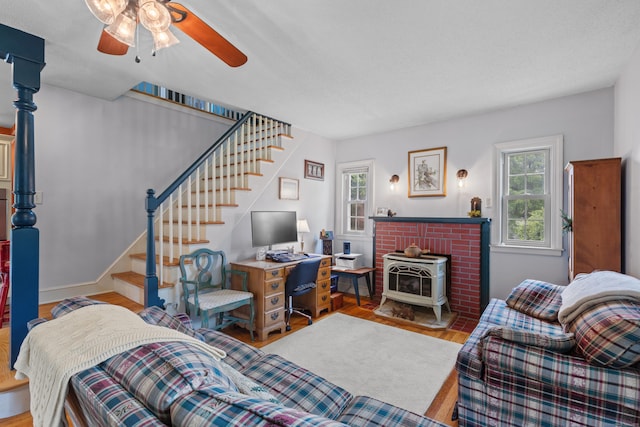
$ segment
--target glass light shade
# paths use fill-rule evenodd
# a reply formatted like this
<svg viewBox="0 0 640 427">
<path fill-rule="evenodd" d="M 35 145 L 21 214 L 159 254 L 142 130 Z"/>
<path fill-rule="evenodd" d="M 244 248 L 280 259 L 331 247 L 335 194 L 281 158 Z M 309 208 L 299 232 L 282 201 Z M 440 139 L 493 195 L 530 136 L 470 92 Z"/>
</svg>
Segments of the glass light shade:
<svg viewBox="0 0 640 427">
<path fill-rule="evenodd" d="M 106 24 L 110 24 L 114 22 L 116 18 L 126 7 L 128 3 L 128 0 L 85 0 L 86 5 L 95 17 L 102 22 Z"/>
<path fill-rule="evenodd" d="M 152 31 L 152 35 L 154 40 L 154 50 L 157 51 L 164 48 L 169 47 L 176 44 L 180 42 L 178 38 L 173 35 L 169 30 L 165 30 L 167 31 L 153 32 Z"/>
<path fill-rule="evenodd" d="M 139 0 L 138 16 L 143 26 L 152 32 L 163 32 L 169 29 L 171 22 L 171 17 L 167 8 L 155 0 Z"/>
<path fill-rule="evenodd" d="M 131 47 L 135 46 L 135 36 L 136 22 L 135 17 L 132 18 L 126 11 L 117 16 L 114 22 L 105 28 L 107 32 L 119 41 L 126 44 Z"/>
<path fill-rule="evenodd" d="M 306 219 L 302 219 L 297 221 L 297 231 L 300 233 L 306 233 L 310 232 L 310 229 L 308 223 Z"/>
</svg>

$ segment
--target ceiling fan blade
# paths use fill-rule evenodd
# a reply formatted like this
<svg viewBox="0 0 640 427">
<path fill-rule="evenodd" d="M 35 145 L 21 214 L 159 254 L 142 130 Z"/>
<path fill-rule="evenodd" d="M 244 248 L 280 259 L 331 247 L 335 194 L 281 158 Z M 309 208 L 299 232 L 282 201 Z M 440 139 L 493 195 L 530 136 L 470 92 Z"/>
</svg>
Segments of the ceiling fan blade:
<svg viewBox="0 0 640 427">
<path fill-rule="evenodd" d="M 239 50 L 221 35 L 203 21 L 196 15 L 184 6 L 178 3 L 170 2 L 166 4 L 170 12 L 176 27 L 196 41 L 231 67 L 237 67 L 242 65 L 248 61 L 246 55 Z"/>
<path fill-rule="evenodd" d="M 97 50 L 103 53 L 113 55 L 123 55 L 127 53 L 128 49 L 128 45 L 119 41 L 112 36 L 103 29 L 97 48 Z"/>
</svg>

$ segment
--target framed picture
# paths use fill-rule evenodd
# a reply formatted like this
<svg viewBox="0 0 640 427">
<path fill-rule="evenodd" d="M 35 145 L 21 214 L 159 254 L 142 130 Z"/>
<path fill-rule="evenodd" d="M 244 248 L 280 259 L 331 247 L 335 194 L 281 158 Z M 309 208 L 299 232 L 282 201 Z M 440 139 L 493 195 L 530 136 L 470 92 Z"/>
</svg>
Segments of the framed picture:
<svg viewBox="0 0 640 427">
<path fill-rule="evenodd" d="M 375 216 L 387 216 L 388 214 L 389 209 L 385 207 L 377 207 L 376 210 Z"/>
<path fill-rule="evenodd" d="M 439 147 L 439 148 L 411 151 L 408 154 L 409 186 L 408 197 L 446 196 L 446 155 L 447 151 L 446 147 Z"/>
<path fill-rule="evenodd" d="M 299 200 L 299 183 L 298 179 L 279 177 L 279 199 L 290 200 Z"/>
<path fill-rule="evenodd" d="M 309 160 L 305 160 L 305 168 L 304 177 L 308 179 L 320 180 L 324 180 L 324 164 L 322 163 L 314 162 Z"/>
</svg>

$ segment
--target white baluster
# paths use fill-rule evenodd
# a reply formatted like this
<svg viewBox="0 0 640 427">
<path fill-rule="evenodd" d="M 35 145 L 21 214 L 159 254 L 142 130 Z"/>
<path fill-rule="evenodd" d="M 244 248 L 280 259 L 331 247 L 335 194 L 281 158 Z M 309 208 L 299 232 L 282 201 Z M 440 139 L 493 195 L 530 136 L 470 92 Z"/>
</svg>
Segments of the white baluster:
<svg viewBox="0 0 640 427">
<path fill-rule="evenodd" d="M 163 225 L 164 211 L 165 207 L 163 202 L 157 210 L 158 214 L 158 222 L 159 226 L 158 239 L 159 244 L 157 254 L 159 260 L 158 265 L 158 270 L 157 275 L 159 279 L 159 284 L 162 284 L 163 262 L 164 249 L 163 240 L 164 234 Z M 169 210 L 169 215 L 171 215 L 171 210 Z M 156 262 L 154 259 L 153 261 L 155 264 Z"/>
<path fill-rule="evenodd" d="M 204 211 L 205 221 L 211 221 L 209 213 L 209 190 L 210 186 L 209 179 L 209 162 L 210 158 L 206 158 L 204 162 Z"/>
<path fill-rule="evenodd" d="M 192 222 L 191 220 L 192 216 L 192 190 L 193 186 L 192 181 L 192 176 L 189 176 L 187 180 L 187 186 L 186 190 L 187 192 L 187 217 L 186 221 L 187 229 L 187 237 L 188 241 L 192 241 L 192 226 L 191 228 Z M 178 225 L 182 230 L 183 226 L 181 221 Z"/>
<path fill-rule="evenodd" d="M 211 169 L 212 179 L 212 210 L 217 211 L 217 201 L 216 196 L 218 189 L 218 185 L 216 177 L 216 170 L 215 166 L 216 164 L 217 152 L 212 153 Z"/>
<path fill-rule="evenodd" d="M 183 205 L 183 185 L 181 184 L 178 188 L 178 195 L 177 193 L 178 201 L 178 205 L 181 209 L 178 209 L 178 217 L 177 222 L 179 225 L 182 223 L 183 211 L 182 207 Z M 177 245 L 181 245 L 183 241 L 183 229 L 180 225 L 177 229 L 178 231 Z M 173 260 L 174 247 L 173 239 L 170 243 L 170 246 L 172 257 L 171 259 Z M 181 252 L 183 247 L 179 246 Z"/>
<path fill-rule="evenodd" d="M 171 263 L 173 260 L 173 256 L 172 249 L 171 245 L 173 240 L 174 235 L 173 220 L 174 215 L 173 214 L 173 193 L 169 198 L 169 219 L 168 217 L 169 224 L 168 231 L 169 229 L 169 234 L 168 238 L 169 242 L 169 259 Z M 164 240 L 161 240 L 159 244 L 164 245 Z"/>
<path fill-rule="evenodd" d="M 246 187 L 245 179 L 245 166 L 244 162 L 246 143 L 245 145 L 246 127 L 248 126 L 244 122 L 240 130 L 240 137 L 242 145 L 241 146 L 239 162 L 240 168 L 240 174 L 243 188 Z"/>
<path fill-rule="evenodd" d="M 201 241 L 201 217 L 200 219 L 201 213 L 201 199 L 200 186 L 201 180 L 200 167 L 198 167 L 195 172 L 196 192 L 195 214 L 196 220 L 196 239 Z"/>
</svg>

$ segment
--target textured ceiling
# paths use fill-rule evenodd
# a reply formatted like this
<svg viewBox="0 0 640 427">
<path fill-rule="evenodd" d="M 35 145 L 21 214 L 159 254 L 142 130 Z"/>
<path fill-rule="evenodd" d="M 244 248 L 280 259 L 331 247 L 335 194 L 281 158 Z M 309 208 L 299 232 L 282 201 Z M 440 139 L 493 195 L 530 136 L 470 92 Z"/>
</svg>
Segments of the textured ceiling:
<svg viewBox="0 0 640 427">
<path fill-rule="evenodd" d="M 124 58 L 101 54 L 95 49 L 102 27 L 81 0 L 30 1 L 0 0 L 0 22 L 46 39 L 46 66 L 41 77 L 44 83 L 102 98 L 115 99 L 140 81 L 153 82 L 189 94 L 273 116 L 317 134 L 338 140 L 370 134 L 612 86 L 640 41 L 640 0 L 348 0 L 236 0 L 186 0 L 182 2 L 249 56 L 247 64 L 232 69 L 179 31 L 173 30 L 182 43 L 150 56 L 151 40 L 146 30 L 140 31 L 139 63 L 134 62 L 135 47 Z M 14 93 L 10 87 L 10 66 L 0 64 L 0 100 L 0 126 L 11 124 Z"/>
</svg>

